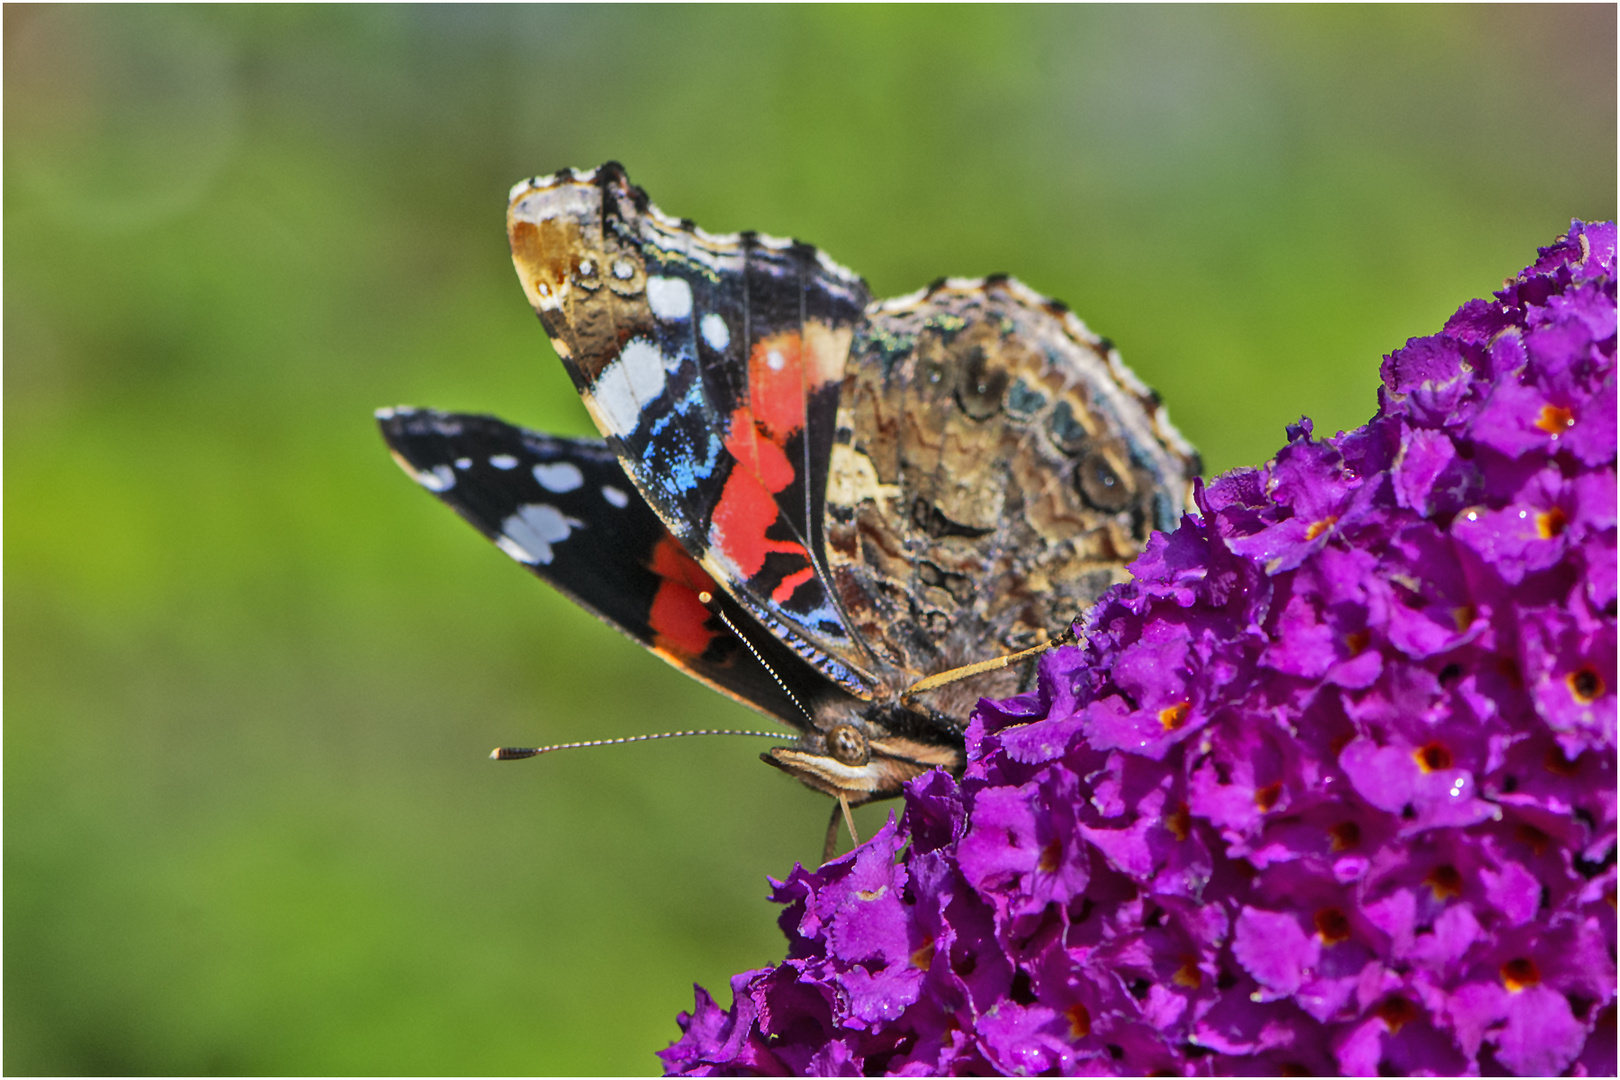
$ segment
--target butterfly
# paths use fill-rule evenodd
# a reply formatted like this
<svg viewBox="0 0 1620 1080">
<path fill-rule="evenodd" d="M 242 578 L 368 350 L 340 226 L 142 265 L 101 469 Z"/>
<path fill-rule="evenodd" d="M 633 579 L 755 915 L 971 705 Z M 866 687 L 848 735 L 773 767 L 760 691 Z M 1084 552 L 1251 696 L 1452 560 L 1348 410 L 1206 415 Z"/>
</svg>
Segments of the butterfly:
<svg viewBox="0 0 1620 1080">
<path fill-rule="evenodd" d="M 1025 672 L 1016 663 L 969 681 L 923 680 L 970 664 L 1037 648 L 1119 582 L 1153 530 L 1172 530 L 1186 508 L 1199 461 L 1158 400 L 1120 361 L 1117 351 L 1060 304 L 1005 276 L 940 280 L 908 296 L 874 302 L 865 281 L 808 244 L 748 232 L 718 236 L 660 211 L 616 163 L 519 182 L 509 198 L 506 228 L 519 280 L 603 438 L 558 438 L 479 416 L 395 407 L 377 412 L 385 441 L 409 474 L 530 571 L 677 668 L 794 730 L 798 737 L 761 758 L 835 800 L 829 854 L 841 808 L 896 795 L 907 781 L 933 768 L 962 769 L 966 720 L 977 697 L 1015 693 Z"/>
</svg>

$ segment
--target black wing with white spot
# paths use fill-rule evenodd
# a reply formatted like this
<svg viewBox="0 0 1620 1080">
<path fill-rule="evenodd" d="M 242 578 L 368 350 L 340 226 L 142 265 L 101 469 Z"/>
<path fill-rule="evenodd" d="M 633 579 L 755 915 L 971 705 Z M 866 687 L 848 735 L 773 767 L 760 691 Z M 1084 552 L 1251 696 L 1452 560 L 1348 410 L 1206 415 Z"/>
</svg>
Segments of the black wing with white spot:
<svg viewBox="0 0 1620 1080">
<path fill-rule="evenodd" d="M 574 601 L 678 668 L 760 712 L 802 729 L 806 719 L 772 676 L 724 624 L 720 612 L 741 628 L 756 625 L 683 549 L 629 481 L 614 454 L 601 440 L 557 437 L 516 427 L 493 417 L 404 408 L 382 409 L 376 414 L 384 438 L 404 470 L 514 559 Z M 777 673 L 805 699 L 824 682 L 789 649 L 759 629 L 750 639 Z M 704 592 L 713 596 L 707 606 L 697 598 Z"/>
</svg>

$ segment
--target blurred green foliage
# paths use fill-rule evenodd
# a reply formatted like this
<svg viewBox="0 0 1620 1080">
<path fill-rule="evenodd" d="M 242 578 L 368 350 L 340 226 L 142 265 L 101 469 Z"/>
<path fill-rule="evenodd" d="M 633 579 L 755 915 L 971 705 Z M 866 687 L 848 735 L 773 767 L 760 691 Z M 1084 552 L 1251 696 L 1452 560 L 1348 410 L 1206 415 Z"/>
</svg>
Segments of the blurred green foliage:
<svg viewBox="0 0 1620 1080">
<path fill-rule="evenodd" d="M 398 473 L 372 427 L 371 409 L 396 402 L 492 412 L 541 428 L 582 433 L 589 423 L 512 277 L 501 224 L 506 190 L 519 177 L 619 158 L 665 209 L 718 231 L 749 228 L 810 239 L 893 295 L 941 275 L 1008 271 L 1069 303 L 1159 389 L 1213 471 L 1264 460 L 1301 413 L 1328 433 L 1372 414 L 1379 357 L 1499 284 L 1569 223 L 1616 212 L 1614 7 L 927 8 L 9 7 L 5 8 L 5 1070 L 9 1073 L 649 1073 L 697 979 L 727 999 L 726 977 L 782 955 L 764 878 L 817 855 L 827 804 L 755 761 L 752 741 L 689 740 L 495 767 L 482 757 L 491 745 L 751 723 L 751 716 L 654 661 L 535 582 Z"/>
</svg>

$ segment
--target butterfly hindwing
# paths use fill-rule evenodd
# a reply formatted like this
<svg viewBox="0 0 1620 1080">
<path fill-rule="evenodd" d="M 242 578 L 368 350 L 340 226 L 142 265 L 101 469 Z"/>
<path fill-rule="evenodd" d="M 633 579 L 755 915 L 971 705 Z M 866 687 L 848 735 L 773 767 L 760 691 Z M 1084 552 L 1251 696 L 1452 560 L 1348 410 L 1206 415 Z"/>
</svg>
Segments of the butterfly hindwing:
<svg viewBox="0 0 1620 1080">
<path fill-rule="evenodd" d="M 519 428 L 492 417 L 400 408 L 379 411 L 378 418 L 385 440 L 405 470 L 515 560 L 584 607 L 675 666 L 765 714 L 801 728 L 806 720 L 774 678 L 725 627 L 716 611 L 742 617 L 635 491 L 615 456 L 601 440 L 561 438 Z M 757 645 L 781 677 L 807 691 L 812 676 L 788 649 L 764 640 Z M 698 598 L 706 591 L 714 597 L 707 607 Z"/>
<path fill-rule="evenodd" d="M 1068 625 L 1125 573 L 1153 530 L 1174 528 L 1197 468 L 1196 457 L 1168 424 L 1156 399 L 1119 364 L 1117 354 L 1064 308 L 1007 278 L 944 280 L 919 293 L 873 305 L 854 345 L 832 450 L 834 482 L 827 488 L 827 549 L 834 583 L 856 632 L 905 682 L 981 658 L 1033 646 L 1054 628 Z M 1016 692 L 1019 672 L 1010 670 L 938 695 L 936 707 L 965 716 L 976 698 Z"/>
</svg>

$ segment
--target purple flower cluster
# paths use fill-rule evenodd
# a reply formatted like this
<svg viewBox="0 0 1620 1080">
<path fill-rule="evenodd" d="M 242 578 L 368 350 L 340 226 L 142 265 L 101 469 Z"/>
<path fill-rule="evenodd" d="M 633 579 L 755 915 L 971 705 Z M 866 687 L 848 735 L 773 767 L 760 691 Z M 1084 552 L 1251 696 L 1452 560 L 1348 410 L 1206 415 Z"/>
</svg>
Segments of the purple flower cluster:
<svg viewBox="0 0 1620 1080">
<path fill-rule="evenodd" d="M 1615 1074 L 1616 544 L 1615 226 L 1577 224 L 1491 300 L 1466 303 L 1437 335 L 1412 341 L 1385 359 L 1378 414 L 1362 429 L 1317 442 L 1303 420 L 1272 463 L 1215 479 L 1173 536 L 1156 536 L 1123 585 L 1087 614 L 1081 645 L 1043 656 L 1036 693 L 980 705 L 967 732 L 969 765 L 960 783 L 937 771 L 910 784 L 902 819 L 844 858 L 774 885 L 791 948 L 781 965 L 736 975 L 725 1011 L 702 990 L 663 1060 L 671 1073 Z"/>
</svg>

